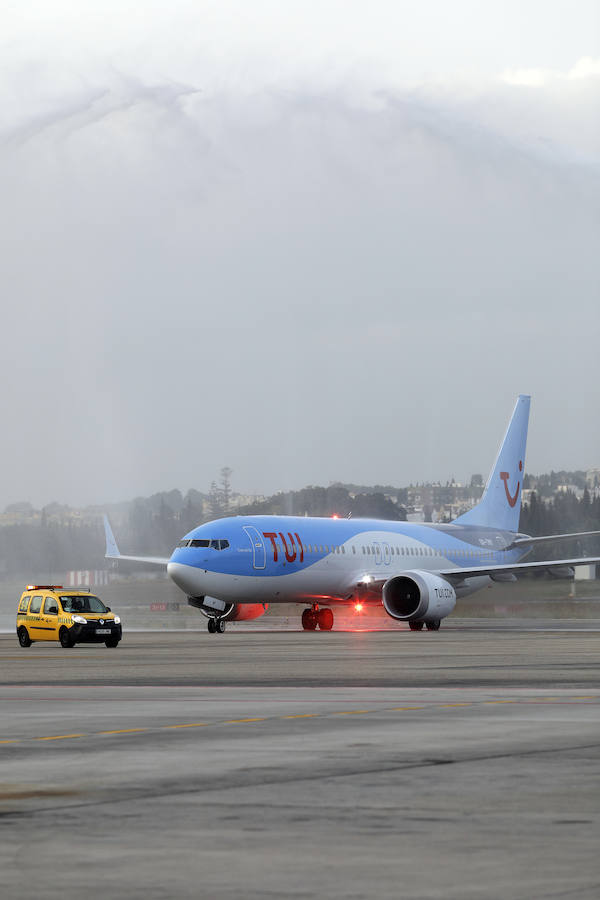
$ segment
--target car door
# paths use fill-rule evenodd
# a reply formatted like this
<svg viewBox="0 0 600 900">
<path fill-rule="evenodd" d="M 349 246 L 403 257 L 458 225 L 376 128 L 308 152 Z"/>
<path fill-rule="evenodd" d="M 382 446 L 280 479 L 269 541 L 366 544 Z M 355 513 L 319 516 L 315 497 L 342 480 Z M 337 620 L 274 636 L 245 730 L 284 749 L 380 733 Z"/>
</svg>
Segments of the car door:
<svg viewBox="0 0 600 900">
<path fill-rule="evenodd" d="M 41 611 L 43 599 L 43 595 L 34 595 L 31 599 L 27 619 L 27 629 L 31 639 L 37 641 L 46 639 L 45 632 L 42 627 L 43 623 L 41 620 Z"/>
<path fill-rule="evenodd" d="M 58 634 L 59 630 L 58 623 L 59 613 L 58 602 L 56 598 L 50 595 L 46 595 L 44 599 L 43 609 L 40 626 L 43 630 L 45 634 L 44 640 L 58 640 Z"/>
</svg>

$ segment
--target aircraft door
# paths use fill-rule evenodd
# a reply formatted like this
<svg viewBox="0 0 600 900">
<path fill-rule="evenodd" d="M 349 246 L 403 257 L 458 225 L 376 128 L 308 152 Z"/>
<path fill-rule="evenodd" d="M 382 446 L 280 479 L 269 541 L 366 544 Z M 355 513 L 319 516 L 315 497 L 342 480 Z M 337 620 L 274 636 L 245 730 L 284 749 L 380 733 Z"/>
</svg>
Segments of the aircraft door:
<svg viewBox="0 0 600 900">
<path fill-rule="evenodd" d="M 266 569 L 266 551 L 264 541 L 262 536 L 254 526 L 243 526 L 243 527 L 252 545 L 253 559 L 253 569 Z"/>
</svg>

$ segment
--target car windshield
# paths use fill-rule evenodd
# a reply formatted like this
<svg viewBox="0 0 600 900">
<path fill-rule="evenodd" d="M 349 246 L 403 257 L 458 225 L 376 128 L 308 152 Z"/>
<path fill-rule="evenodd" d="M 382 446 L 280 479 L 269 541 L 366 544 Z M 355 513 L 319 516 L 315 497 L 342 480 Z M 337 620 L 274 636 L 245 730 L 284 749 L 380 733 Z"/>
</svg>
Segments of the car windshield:
<svg viewBox="0 0 600 900">
<path fill-rule="evenodd" d="M 76 595 L 72 596 L 66 595 L 61 595 L 60 599 L 64 611 L 71 613 L 106 613 L 108 610 L 100 599 L 94 595 Z"/>
</svg>

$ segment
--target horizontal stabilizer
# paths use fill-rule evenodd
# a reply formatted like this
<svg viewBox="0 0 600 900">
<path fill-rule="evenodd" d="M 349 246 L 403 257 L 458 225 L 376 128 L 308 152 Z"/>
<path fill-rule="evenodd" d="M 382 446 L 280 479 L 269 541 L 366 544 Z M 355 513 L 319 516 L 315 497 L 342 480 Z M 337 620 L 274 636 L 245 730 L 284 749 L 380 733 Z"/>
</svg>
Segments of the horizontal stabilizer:
<svg viewBox="0 0 600 900">
<path fill-rule="evenodd" d="M 589 531 L 587 532 L 572 533 L 534 537 L 519 538 L 514 540 L 511 544 L 503 549 L 510 550 L 520 547 L 525 547 L 541 543 L 547 543 L 584 538 L 587 537 L 600 536 L 600 531 Z"/>
</svg>

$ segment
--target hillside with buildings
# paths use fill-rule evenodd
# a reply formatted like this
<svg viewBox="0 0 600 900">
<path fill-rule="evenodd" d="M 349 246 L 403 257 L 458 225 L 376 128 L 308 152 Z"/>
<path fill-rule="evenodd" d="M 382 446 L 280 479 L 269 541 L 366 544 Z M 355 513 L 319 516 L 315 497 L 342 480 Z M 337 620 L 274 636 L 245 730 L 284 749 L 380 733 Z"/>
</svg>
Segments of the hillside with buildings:
<svg viewBox="0 0 600 900">
<path fill-rule="evenodd" d="M 227 515 L 272 514 L 369 517 L 420 522 L 449 522 L 478 502 L 484 487 L 482 476 L 475 474 L 466 485 L 452 480 L 444 484 L 438 482 L 404 486 L 370 486 L 335 483 L 327 487 L 309 486 L 297 491 L 278 492 L 270 497 L 246 495 L 232 490 L 230 469 L 223 469 L 219 481 L 212 484 L 207 492 L 191 489 L 185 494 L 176 489 L 116 504 L 78 508 L 54 502 L 38 510 L 26 502 L 10 504 L 0 516 L 0 577 L 48 578 L 72 570 L 106 570 L 102 516 L 108 513 L 123 553 L 168 555 L 181 537 L 198 524 Z M 561 471 L 540 475 L 524 474 L 520 531 L 534 535 L 600 529 L 600 468 L 585 471 Z M 579 554 L 579 546 L 563 547 L 555 552 Z"/>
</svg>

